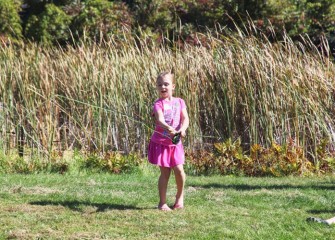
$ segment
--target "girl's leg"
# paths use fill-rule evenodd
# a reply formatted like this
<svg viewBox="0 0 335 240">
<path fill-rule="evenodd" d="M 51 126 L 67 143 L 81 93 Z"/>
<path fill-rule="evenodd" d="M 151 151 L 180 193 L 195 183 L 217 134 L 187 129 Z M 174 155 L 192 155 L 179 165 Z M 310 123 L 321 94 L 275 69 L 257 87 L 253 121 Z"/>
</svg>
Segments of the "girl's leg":
<svg viewBox="0 0 335 240">
<path fill-rule="evenodd" d="M 180 165 L 178 165 L 173 168 L 175 176 L 177 188 L 176 201 L 175 199 L 174 209 L 181 208 L 183 208 L 184 200 L 184 188 L 186 177 L 183 166 L 181 163 Z"/>
<path fill-rule="evenodd" d="M 167 206 L 166 202 L 166 198 L 168 183 L 170 177 L 171 169 L 166 167 L 160 167 L 161 174 L 159 178 L 158 185 L 160 201 L 158 207 L 160 210 L 164 210 L 167 211 L 172 210 Z"/>
</svg>

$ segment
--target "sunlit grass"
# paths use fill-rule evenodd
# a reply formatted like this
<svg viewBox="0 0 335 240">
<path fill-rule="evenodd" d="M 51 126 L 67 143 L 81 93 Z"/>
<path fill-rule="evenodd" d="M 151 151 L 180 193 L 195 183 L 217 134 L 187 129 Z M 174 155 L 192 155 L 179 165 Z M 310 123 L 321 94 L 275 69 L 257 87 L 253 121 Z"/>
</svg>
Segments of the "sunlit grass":
<svg viewBox="0 0 335 240">
<path fill-rule="evenodd" d="M 1 203 L 0 210 L 1 223 L 0 230 L 2 238 L 33 239 L 39 238 L 58 239 L 218 239 L 332 239 L 335 227 L 306 222 L 306 217 L 313 216 L 325 218 L 334 216 L 334 177 L 310 178 L 251 178 L 222 176 L 200 177 L 188 177 L 186 187 L 185 210 L 166 213 L 158 211 L 156 207 L 158 199 L 157 187 L 158 169 L 149 167 L 143 173 L 119 175 L 95 174 L 53 175 L 49 174 L 29 175 L 0 175 L 0 193 Z M 173 204 L 175 192 L 175 183 L 172 175 L 168 193 L 168 204 Z"/>
</svg>

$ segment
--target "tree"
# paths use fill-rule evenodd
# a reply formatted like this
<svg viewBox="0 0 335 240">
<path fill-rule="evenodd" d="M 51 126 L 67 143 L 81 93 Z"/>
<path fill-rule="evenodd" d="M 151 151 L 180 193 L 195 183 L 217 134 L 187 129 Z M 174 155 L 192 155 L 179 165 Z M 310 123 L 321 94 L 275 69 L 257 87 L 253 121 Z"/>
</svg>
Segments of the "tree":
<svg viewBox="0 0 335 240">
<path fill-rule="evenodd" d="M 3 37 L 11 39 L 20 39 L 22 36 L 22 31 L 21 22 L 19 14 L 20 8 L 20 2 L 16 1 L 0 0 L 0 33 Z"/>
<path fill-rule="evenodd" d="M 172 13 L 169 8 L 171 2 L 162 0 L 135 0 L 133 6 L 133 10 L 136 21 L 138 25 L 145 29 L 149 28 L 155 31 L 165 32 L 175 27 L 174 25 Z"/>
<path fill-rule="evenodd" d="M 81 11 L 78 15 L 74 17 L 71 29 L 77 38 L 80 38 L 84 36 L 94 39 L 107 38 L 113 36 L 121 36 L 125 32 L 129 32 L 133 22 L 131 14 L 130 14 L 127 6 L 125 3 L 117 2 L 110 2 L 106 0 L 87 0 L 83 2 L 83 7 Z"/>
<path fill-rule="evenodd" d="M 334 0 L 284 0 L 280 1 L 272 0 L 267 0 L 266 5 L 263 9 L 263 17 L 259 21 L 261 25 L 268 21 L 261 21 L 265 19 L 270 20 L 271 26 L 275 28 L 275 32 L 279 32 L 285 30 L 294 39 L 299 39 L 301 34 L 308 34 L 315 42 L 322 35 L 330 35 L 335 29 L 334 25 L 335 19 L 335 4 Z M 265 24 L 265 28 L 269 26 Z"/>
<path fill-rule="evenodd" d="M 65 14 L 63 10 L 53 4 L 45 4 L 45 10 L 41 13 L 37 15 L 33 15 L 29 17 L 25 30 L 25 36 L 30 39 L 46 44 L 64 43 L 69 39 L 70 35 L 69 27 L 71 22 L 71 18 Z"/>
</svg>

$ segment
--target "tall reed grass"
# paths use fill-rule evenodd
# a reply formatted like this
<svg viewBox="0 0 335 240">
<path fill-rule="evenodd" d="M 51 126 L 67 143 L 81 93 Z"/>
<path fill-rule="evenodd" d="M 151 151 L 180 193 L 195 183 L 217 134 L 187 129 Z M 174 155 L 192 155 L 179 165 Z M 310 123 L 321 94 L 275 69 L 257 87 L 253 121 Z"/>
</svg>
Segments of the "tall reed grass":
<svg viewBox="0 0 335 240">
<path fill-rule="evenodd" d="M 169 47 L 137 39 L 128 39 L 121 43 L 112 40 L 103 44 L 85 44 L 65 49 L 55 48 L 46 49 L 35 45 L 27 45 L 18 49 L 13 46 L 0 48 L 0 111 L 1 133 L 0 147 L 7 151 L 15 147 L 24 147 L 26 153 L 45 153 L 49 155 L 53 150 L 61 153 L 65 150 L 77 148 L 84 151 L 103 152 L 114 150 L 123 151 L 127 153 L 135 151 L 145 154 L 153 126 L 150 107 L 157 96 L 155 88 L 155 78 L 161 71 L 173 68 L 177 79 L 175 95 L 184 98 L 187 104 L 191 122 L 185 144 L 190 150 L 201 147 L 209 143 L 223 141 L 228 138 L 241 138 L 245 151 L 255 144 L 268 146 L 275 142 L 283 145 L 288 139 L 304 149 L 305 155 L 316 161 L 316 149 L 319 143 L 325 139 L 335 141 L 332 130 L 334 125 L 334 83 L 335 69 L 332 61 L 321 53 L 306 36 L 300 44 L 295 43 L 288 37 L 283 35 L 283 41 L 272 43 L 265 37 L 260 34 L 240 31 L 238 35 L 234 35 L 221 39 L 207 35 L 207 42 L 201 46 L 184 45 L 183 48 Z"/>
</svg>

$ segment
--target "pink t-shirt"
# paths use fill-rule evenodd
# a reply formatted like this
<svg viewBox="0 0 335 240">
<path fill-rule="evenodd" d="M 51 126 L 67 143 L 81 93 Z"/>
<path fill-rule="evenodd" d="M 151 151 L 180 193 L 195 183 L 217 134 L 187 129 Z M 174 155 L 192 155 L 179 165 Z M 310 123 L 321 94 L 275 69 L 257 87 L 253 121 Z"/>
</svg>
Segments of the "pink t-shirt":
<svg viewBox="0 0 335 240">
<path fill-rule="evenodd" d="M 179 98 L 172 98 L 171 100 L 159 99 L 154 102 L 153 111 L 154 113 L 158 111 L 158 110 L 162 110 L 164 117 L 166 123 L 171 126 L 178 131 L 180 129 L 181 125 L 181 113 L 182 109 L 186 108 L 186 105 L 183 99 Z M 164 145 L 173 145 L 172 142 L 171 137 L 168 131 L 164 130 L 156 121 L 155 127 L 155 131 L 151 137 L 151 141 Z"/>
</svg>

